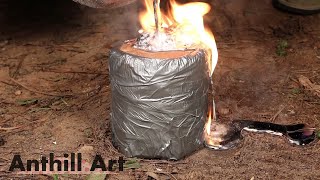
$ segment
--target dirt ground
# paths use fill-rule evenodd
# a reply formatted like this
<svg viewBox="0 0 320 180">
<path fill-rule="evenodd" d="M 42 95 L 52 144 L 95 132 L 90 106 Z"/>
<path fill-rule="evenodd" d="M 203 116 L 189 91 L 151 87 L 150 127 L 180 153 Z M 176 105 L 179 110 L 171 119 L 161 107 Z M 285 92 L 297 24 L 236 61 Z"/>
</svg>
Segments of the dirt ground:
<svg viewBox="0 0 320 180">
<path fill-rule="evenodd" d="M 116 42 L 135 37 L 139 28 L 137 16 L 138 5 L 134 4 L 118 9 L 93 9 L 81 6 L 70 1 L 60 0 L 53 1 L 45 0 L 22 1 L 18 0 L 2 0 L 0 6 L 0 179 L 14 178 L 19 179 L 85 179 L 86 175 L 19 175 L 8 172 L 8 167 L 14 154 L 20 154 L 23 159 L 39 159 L 41 155 L 53 152 L 58 156 L 64 153 L 81 152 L 89 157 L 94 154 L 101 154 L 106 159 L 117 159 L 121 155 L 112 147 L 109 124 L 110 102 L 110 92 L 108 72 L 108 55 L 110 47 Z M 213 77 L 215 86 L 214 98 L 218 109 L 218 118 L 225 121 L 236 119 L 253 119 L 284 124 L 305 123 L 315 128 L 320 128 L 320 98 L 313 92 L 303 87 L 297 79 L 302 75 L 308 78 L 315 84 L 320 84 L 320 15 L 306 16 L 291 15 L 275 10 L 271 4 L 271 0 L 229 0 L 221 1 L 213 0 L 208 2 L 213 6 L 211 12 L 206 16 L 205 20 L 215 34 L 219 53 L 219 61 Z M 147 173 L 154 172 L 161 179 L 320 179 L 320 143 L 305 147 L 295 147 L 287 143 L 283 138 L 265 134 L 245 133 L 242 146 L 234 150 L 217 152 L 205 148 L 182 160 L 176 162 L 139 160 L 141 167 L 133 170 L 127 169 L 114 175 L 108 175 L 107 179 L 147 179 Z M 283 50 L 287 56 L 277 56 L 277 46 L 285 41 L 289 46 Z"/>
</svg>

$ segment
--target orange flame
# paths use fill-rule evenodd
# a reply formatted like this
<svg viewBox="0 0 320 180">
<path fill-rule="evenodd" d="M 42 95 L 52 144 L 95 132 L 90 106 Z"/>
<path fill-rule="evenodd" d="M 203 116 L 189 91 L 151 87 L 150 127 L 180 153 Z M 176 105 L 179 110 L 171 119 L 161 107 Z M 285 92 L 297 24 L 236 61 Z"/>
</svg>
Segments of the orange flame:
<svg viewBox="0 0 320 180">
<path fill-rule="evenodd" d="M 205 125 L 204 140 L 205 141 L 207 145 L 214 146 L 218 145 L 219 144 L 221 140 L 220 138 L 216 136 L 216 132 L 211 133 L 212 127 L 211 128 L 212 118 L 212 110 L 210 107 L 209 109 L 207 121 Z"/>
<path fill-rule="evenodd" d="M 209 109 L 207 121 L 205 125 L 204 139 L 207 145 L 215 146 L 219 144 L 221 141 L 220 137 L 219 136 L 218 134 L 217 136 L 217 132 L 211 132 L 213 127 L 211 127 L 212 125 L 212 110 L 210 107 Z"/>
<path fill-rule="evenodd" d="M 211 122 L 212 120 L 211 115 L 212 113 L 210 108 L 209 111 L 209 116 L 205 125 L 206 135 L 210 135 L 211 131 L 210 133 L 211 127 Z"/>
<path fill-rule="evenodd" d="M 218 54 L 215 39 L 210 29 L 205 28 L 203 21 L 203 16 L 209 12 L 211 8 L 207 3 L 197 2 L 188 3 L 183 5 L 179 4 L 173 0 L 170 0 L 171 8 L 170 16 L 164 14 L 163 12 L 159 13 L 159 21 L 161 22 L 161 26 L 160 31 L 165 31 L 165 27 L 166 28 L 174 26 L 178 27 L 178 31 L 175 34 L 176 38 L 185 41 L 199 43 L 203 44 L 211 50 L 211 56 L 208 63 L 210 72 L 210 75 L 212 75 L 218 60 Z M 140 22 L 142 27 L 144 31 L 149 32 L 155 32 L 155 25 L 153 4 L 152 0 L 145 0 L 146 10 L 140 13 Z"/>
</svg>

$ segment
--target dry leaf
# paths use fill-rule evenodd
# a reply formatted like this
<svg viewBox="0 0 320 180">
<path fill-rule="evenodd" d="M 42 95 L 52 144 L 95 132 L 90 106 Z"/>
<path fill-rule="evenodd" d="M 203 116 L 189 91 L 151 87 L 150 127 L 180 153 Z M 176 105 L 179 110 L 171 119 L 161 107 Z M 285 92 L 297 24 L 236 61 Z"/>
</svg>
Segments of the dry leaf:
<svg viewBox="0 0 320 180">
<path fill-rule="evenodd" d="M 160 180 L 160 178 L 156 173 L 152 172 L 148 171 L 150 172 L 146 172 L 146 175 L 155 179 L 156 180 Z"/>
<path fill-rule="evenodd" d="M 300 75 L 298 79 L 301 85 L 302 85 L 307 89 L 313 92 L 313 94 L 319 97 L 320 97 L 320 85 L 315 84 L 311 82 L 308 78 L 302 75 Z"/>
</svg>

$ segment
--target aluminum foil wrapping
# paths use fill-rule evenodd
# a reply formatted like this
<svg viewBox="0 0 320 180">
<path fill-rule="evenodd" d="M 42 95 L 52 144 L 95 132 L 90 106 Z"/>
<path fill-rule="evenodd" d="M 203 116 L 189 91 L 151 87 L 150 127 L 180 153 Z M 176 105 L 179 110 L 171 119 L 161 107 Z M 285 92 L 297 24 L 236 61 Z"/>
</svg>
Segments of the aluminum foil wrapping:
<svg viewBox="0 0 320 180">
<path fill-rule="evenodd" d="M 203 146 L 203 133 L 207 115 L 208 99 L 208 93 L 210 81 L 206 56 L 206 51 L 198 49 L 196 53 L 177 58 L 167 59 L 152 59 L 129 54 L 116 48 L 112 50 L 109 59 L 109 67 L 112 92 L 111 117 L 111 124 L 113 136 L 113 144 L 118 148 L 120 152 L 129 157 L 170 159 L 177 160 L 183 158 Z"/>
</svg>

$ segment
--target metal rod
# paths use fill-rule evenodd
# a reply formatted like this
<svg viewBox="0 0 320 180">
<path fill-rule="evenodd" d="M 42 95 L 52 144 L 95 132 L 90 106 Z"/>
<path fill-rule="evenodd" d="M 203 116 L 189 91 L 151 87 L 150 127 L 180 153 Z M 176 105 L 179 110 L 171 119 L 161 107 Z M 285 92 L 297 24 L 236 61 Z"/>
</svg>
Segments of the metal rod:
<svg viewBox="0 0 320 180">
<path fill-rule="evenodd" d="M 156 32 L 159 32 L 159 29 L 161 25 L 160 22 L 161 24 L 160 19 L 160 6 L 159 8 L 160 4 L 160 0 L 153 0 L 154 13 L 155 23 L 156 28 Z"/>
</svg>

